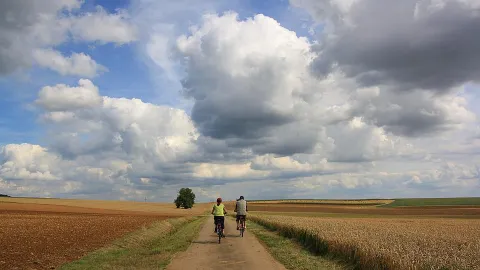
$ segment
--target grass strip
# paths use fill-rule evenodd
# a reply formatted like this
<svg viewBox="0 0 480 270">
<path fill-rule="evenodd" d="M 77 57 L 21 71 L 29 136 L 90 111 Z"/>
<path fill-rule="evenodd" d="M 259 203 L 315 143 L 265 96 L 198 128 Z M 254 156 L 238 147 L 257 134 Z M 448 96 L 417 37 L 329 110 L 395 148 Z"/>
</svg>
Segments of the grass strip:
<svg viewBox="0 0 480 270">
<path fill-rule="evenodd" d="M 391 203 L 380 206 L 381 207 L 413 207 L 436 206 L 480 206 L 480 197 L 459 197 L 457 198 L 416 198 L 400 199 L 396 199 Z"/>
<path fill-rule="evenodd" d="M 297 240 L 288 238 L 279 234 L 274 231 L 254 222 L 248 222 L 248 231 L 254 234 L 262 243 L 277 261 L 283 264 L 287 269 L 304 270 L 316 269 L 320 270 L 325 269 L 338 270 L 355 269 L 351 266 L 338 260 L 325 256 L 319 256 L 313 252 L 303 247 Z"/>
<path fill-rule="evenodd" d="M 129 234 L 123 238 L 117 240 L 109 246 L 93 252 L 76 261 L 64 265 L 59 269 L 66 270 L 89 269 L 164 269 L 170 262 L 175 253 L 186 250 L 192 241 L 197 236 L 205 217 L 190 217 L 184 218 L 170 219 L 154 223 L 150 226 Z"/>
</svg>

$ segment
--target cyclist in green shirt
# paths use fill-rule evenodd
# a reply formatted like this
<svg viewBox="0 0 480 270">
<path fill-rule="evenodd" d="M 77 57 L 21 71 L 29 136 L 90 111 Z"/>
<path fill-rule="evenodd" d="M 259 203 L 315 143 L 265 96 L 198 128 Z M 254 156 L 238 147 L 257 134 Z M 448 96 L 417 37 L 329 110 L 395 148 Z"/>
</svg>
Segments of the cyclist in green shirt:
<svg viewBox="0 0 480 270">
<path fill-rule="evenodd" d="M 213 205 L 212 212 L 210 213 L 214 215 L 215 233 L 217 232 L 216 229 L 217 224 L 220 223 L 221 225 L 222 231 L 222 235 L 224 235 L 224 227 L 225 216 L 227 213 L 225 206 L 222 204 L 222 200 L 223 199 L 219 198 L 217 199 L 217 203 Z"/>
</svg>

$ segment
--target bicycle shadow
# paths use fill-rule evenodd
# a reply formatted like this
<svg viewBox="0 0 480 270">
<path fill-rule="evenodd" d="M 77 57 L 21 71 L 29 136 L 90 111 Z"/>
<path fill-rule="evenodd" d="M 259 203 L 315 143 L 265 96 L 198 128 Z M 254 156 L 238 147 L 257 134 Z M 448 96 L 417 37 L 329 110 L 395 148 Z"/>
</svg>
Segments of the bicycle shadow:
<svg viewBox="0 0 480 270">
<path fill-rule="evenodd" d="M 192 243 L 199 244 L 217 244 L 218 242 L 218 240 L 195 240 L 197 241 L 192 241 Z"/>
<path fill-rule="evenodd" d="M 228 234 L 228 232 L 225 236 L 228 238 L 240 238 L 241 236 L 242 235 L 236 234 Z"/>
</svg>

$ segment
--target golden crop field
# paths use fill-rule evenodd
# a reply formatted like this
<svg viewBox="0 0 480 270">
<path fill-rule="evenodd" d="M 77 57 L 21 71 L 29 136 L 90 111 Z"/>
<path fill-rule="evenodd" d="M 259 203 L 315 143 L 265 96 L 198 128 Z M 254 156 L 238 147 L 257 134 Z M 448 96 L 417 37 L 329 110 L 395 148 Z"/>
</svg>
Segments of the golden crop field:
<svg viewBox="0 0 480 270">
<path fill-rule="evenodd" d="M 203 213 L 208 210 L 206 209 L 211 207 L 211 204 L 205 203 L 196 203 L 192 209 L 176 209 L 174 203 L 137 202 L 131 201 L 119 201 L 97 200 L 62 199 L 32 198 L 0 198 L 0 203 L 14 203 L 28 205 L 49 205 L 60 206 L 79 207 L 91 209 L 112 210 L 124 211 L 141 212 L 151 213 L 169 216 L 183 216 L 198 215 Z M 89 209 L 88 212 L 92 212 Z"/>
<path fill-rule="evenodd" d="M 438 218 L 432 219 L 410 218 L 352 218 L 348 219 L 338 218 L 300 217 L 251 214 L 251 219 L 269 227 L 273 227 L 287 236 L 296 238 L 310 246 L 314 246 L 317 251 L 324 254 L 328 253 L 342 258 L 357 265 L 362 269 L 480 269 L 480 219 L 446 219 Z"/>
</svg>

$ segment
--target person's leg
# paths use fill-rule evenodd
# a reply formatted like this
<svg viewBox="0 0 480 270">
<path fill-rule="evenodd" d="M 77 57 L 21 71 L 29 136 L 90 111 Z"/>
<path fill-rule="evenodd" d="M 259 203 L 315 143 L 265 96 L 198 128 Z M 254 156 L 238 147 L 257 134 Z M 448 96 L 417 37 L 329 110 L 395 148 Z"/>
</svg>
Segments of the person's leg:
<svg viewBox="0 0 480 270">
<path fill-rule="evenodd" d="M 220 223 L 221 221 L 222 234 L 224 234 L 225 224 L 224 225 L 225 218 L 223 217 L 219 217 L 221 218 Z"/>
<path fill-rule="evenodd" d="M 218 220 L 217 217 L 214 216 L 214 228 L 215 226 L 214 232 L 217 233 L 217 226 L 218 222 L 217 224 Z"/>
<path fill-rule="evenodd" d="M 239 230 L 239 225 L 240 215 L 237 214 L 236 217 L 236 227 L 237 225 L 236 229 Z"/>
</svg>

